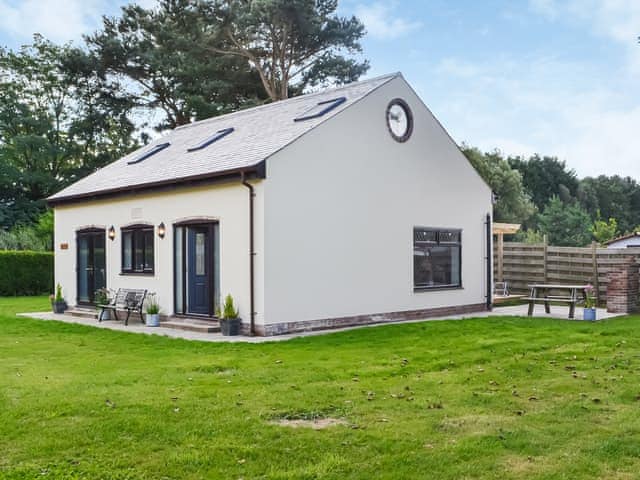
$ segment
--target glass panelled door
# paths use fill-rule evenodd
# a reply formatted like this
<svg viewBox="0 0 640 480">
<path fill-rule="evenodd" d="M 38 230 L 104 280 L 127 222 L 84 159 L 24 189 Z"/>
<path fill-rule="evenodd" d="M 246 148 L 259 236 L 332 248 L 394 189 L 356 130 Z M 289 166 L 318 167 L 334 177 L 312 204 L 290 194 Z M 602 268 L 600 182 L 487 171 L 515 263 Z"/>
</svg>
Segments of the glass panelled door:
<svg viewBox="0 0 640 480">
<path fill-rule="evenodd" d="M 211 254 L 209 232 L 209 227 L 191 227 L 187 229 L 188 254 L 187 258 L 188 264 L 187 271 L 188 297 L 189 313 L 208 315 L 210 314 L 211 293 L 210 276 L 211 272 L 209 267 L 210 263 L 208 258 Z"/>
<path fill-rule="evenodd" d="M 218 223 L 213 223 L 175 225 L 175 310 L 177 314 L 213 316 L 219 301 L 219 286 Z"/>
<path fill-rule="evenodd" d="M 106 287 L 105 230 L 89 230 L 77 232 L 77 303 L 80 304 L 90 305 L 94 303 L 95 294 L 96 290 Z"/>
</svg>

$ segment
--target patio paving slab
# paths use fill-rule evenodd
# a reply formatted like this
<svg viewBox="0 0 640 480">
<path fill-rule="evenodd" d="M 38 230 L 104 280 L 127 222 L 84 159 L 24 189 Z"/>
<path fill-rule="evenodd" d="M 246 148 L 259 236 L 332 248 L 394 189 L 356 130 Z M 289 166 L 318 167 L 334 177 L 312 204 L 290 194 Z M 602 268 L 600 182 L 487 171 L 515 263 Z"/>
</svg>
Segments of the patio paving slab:
<svg viewBox="0 0 640 480">
<path fill-rule="evenodd" d="M 233 336 L 224 336 L 218 333 L 195 332 L 163 327 L 148 327 L 140 323 L 135 319 L 125 326 L 122 321 L 104 321 L 99 323 L 95 319 L 79 317 L 66 314 L 55 314 L 51 312 L 44 312 L 22 313 L 17 315 L 42 320 L 51 320 L 84 325 L 93 327 L 140 334 L 157 335 L 188 340 L 211 342 L 250 343 L 259 343 L 290 340 L 296 338 L 319 335 L 362 328 L 373 328 L 391 323 L 415 323 L 429 321 L 435 321 L 506 316 L 526 317 L 528 305 L 497 307 L 491 312 L 479 312 L 466 314 L 396 322 L 382 323 L 327 330 L 308 331 L 291 334 L 267 337 Z M 545 314 L 543 305 L 535 307 L 533 319 L 538 318 L 551 318 L 568 321 L 583 321 L 581 308 L 576 309 L 576 318 L 572 320 L 568 319 L 568 307 L 560 306 L 551 306 L 551 314 Z M 624 314 L 607 313 L 606 309 L 597 309 L 597 321 L 623 316 Z"/>
</svg>

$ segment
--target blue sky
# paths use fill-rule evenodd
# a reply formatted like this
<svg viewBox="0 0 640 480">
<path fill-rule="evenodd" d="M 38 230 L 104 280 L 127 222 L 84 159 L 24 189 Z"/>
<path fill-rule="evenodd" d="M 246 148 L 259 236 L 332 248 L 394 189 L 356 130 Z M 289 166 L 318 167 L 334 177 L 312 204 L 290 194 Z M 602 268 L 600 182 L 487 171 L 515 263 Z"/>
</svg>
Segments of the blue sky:
<svg viewBox="0 0 640 480">
<path fill-rule="evenodd" d="M 508 154 L 546 154 L 559 156 L 581 175 L 613 174 L 630 175 L 640 180 L 640 47 L 635 38 L 640 34 L 640 0 L 386 0 L 340 0 L 342 14 L 355 14 L 364 21 L 369 33 L 364 41 L 364 55 L 372 63 L 371 76 L 400 70 L 455 139 L 488 150 L 497 148 Z M 101 14 L 114 14 L 125 1 L 97 0 L 0 0 L 0 44 L 13 47 L 29 41 L 31 34 L 36 31 L 55 41 L 77 40 L 98 26 Z M 152 5 L 154 0 L 141 0 L 144 5 Z"/>
</svg>

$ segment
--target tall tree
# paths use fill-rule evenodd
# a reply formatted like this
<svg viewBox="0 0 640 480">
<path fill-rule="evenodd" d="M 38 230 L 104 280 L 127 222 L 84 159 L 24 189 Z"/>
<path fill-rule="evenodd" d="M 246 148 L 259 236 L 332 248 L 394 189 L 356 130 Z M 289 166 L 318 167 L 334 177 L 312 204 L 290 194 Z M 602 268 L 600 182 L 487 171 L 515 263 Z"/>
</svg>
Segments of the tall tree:
<svg viewBox="0 0 640 480">
<path fill-rule="evenodd" d="M 578 195 L 580 202 L 594 219 L 600 215 L 604 218 L 616 218 L 620 232 L 628 232 L 633 230 L 636 225 L 640 224 L 640 186 L 632 177 L 608 176 L 601 175 L 597 177 L 588 177 L 581 180 Z"/>
<path fill-rule="evenodd" d="M 496 194 L 498 199 L 494 209 L 494 220 L 500 222 L 525 223 L 535 214 L 536 209 L 524 189 L 520 173 L 516 170 L 512 169 L 506 159 L 497 151 L 483 154 L 480 150 L 463 145 L 463 152 L 475 168 Z"/>
<path fill-rule="evenodd" d="M 527 159 L 520 157 L 513 157 L 509 158 L 510 165 L 521 173 L 524 186 L 538 210 L 542 211 L 553 196 L 558 196 L 563 201 L 567 202 L 576 197 L 579 182 L 575 171 L 567 168 L 566 163 L 553 157 L 535 155 Z"/>
<path fill-rule="evenodd" d="M 0 50 L 0 170 L 3 174 L 0 183 L 4 188 L 0 192 L 0 227 L 8 227 L 18 223 L 30 223 L 45 209 L 44 199 L 58 189 L 121 156 L 136 145 L 132 136 L 135 126 L 127 119 L 128 105 L 115 100 L 110 92 L 102 90 L 94 76 L 79 75 L 68 70 L 67 63 L 74 62 L 73 50 L 67 46 L 59 47 L 36 35 L 34 43 L 16 51 Z"/>
<path fill-rule="evenodd" d="M 216 28 L 203 13 L 200 0 L 161 0 L 157 7 L 146 9 L 136 5 L 123 6 L 120 17 L 104 17 L 101 30 L 85 38 L 89 51 L 86 61 L 94 63 L 94 69 L 104 80 L 128 90 L 128 98 L 139 107 L 149 111 L 161 110 L 165 115 L 153 126 L 158 129 L 172 128 L 194 121 L 229 112 L 248 105 L 253 105 L 266 98 L 258 75 L 242 58 L 213 52 L 210 47 L 212 34 L 211 30 Z"/>
<path fill-rule="evenodd" d="M 550 244 L 557 246 L 586 246 L 592 239 L 590 228 L 591 224 L 591 219 L 588 214 L 577 202 L 565 203 L 558 197 L 554 195 L 545 208 L 542 214 L 539 215 L 539 222 L 540 232 L 547 235 Z"/>
<path fill-rule="evenodd" d="M 617 222 L 615 218 L 611 218 L 607 221 L 602 219 L 599 210 L 598 215 L 591 228 L 591 231 L 595 240 L 601 244 L 614 239 L 618 233 L 618 227 Z"/>
<path fill-rule="evenodd" d="M 351 55 L 362 51 L 360 40 L 365 34 L 364 25 L 355 17 L 346 18 L 336 14 L 338 0 L 212 0 L 200 2 L 200 9 L 208 20 L 214 34 L 208 46 L 212 52 L 232 55 L 248 63 L 259 75 L 268 97 L 273 101 L 288 98 L 292 92 L 301 92 L 305 87 L 322 84 L 328 81 L 339 83 L 354 81 L 367 71 L 369 66 L 367 61 L 360 62 L 344 54 Z"/>
</svg>

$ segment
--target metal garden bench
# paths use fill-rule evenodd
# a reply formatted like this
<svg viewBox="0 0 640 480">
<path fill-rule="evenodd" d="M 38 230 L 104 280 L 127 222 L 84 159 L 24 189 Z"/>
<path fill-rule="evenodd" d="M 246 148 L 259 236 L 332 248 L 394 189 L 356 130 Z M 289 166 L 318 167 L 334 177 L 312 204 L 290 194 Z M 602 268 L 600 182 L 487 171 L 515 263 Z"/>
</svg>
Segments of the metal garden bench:
<svg viewBox="0 0 640 480">
<path fill-rule="evenodd" d="M 143 310 L 144 301 L 147 293 L 147 289 L 131 289 L 119 288 L 114 298 L 107 304 L 96 305 L 101 309 L 98 318 L 101 323 L 104 311 L 109 310 L 113 311 L 116 320 L 119 320 L 117 313 L 118 310 L 128 312 L 125 321 L 125 325 L 128 325 L 129 318 L 132 312 L 136 312 L 139 313 L 142 323 L 144 323 Z"/>
</svg>

